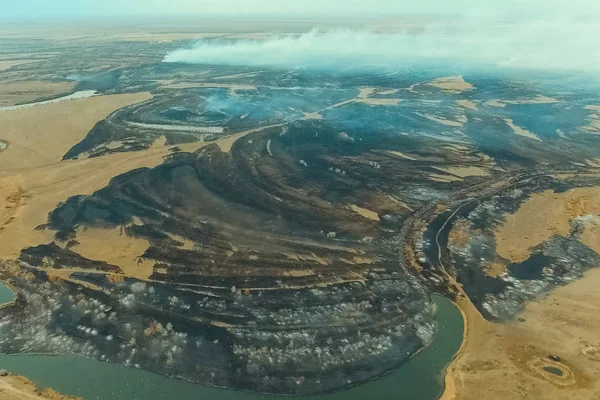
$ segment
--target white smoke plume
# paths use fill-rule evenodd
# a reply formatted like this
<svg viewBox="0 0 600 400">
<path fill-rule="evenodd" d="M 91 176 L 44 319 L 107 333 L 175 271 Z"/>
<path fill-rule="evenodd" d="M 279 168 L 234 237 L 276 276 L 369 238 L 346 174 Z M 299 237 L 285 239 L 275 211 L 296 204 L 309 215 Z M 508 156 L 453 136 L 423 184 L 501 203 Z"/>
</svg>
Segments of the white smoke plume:
<svg viewBox="0 0 600 400">
<path fill-rule="evenodd" d="M 226 42 L 215 40 L 202 40 L 191 48 L 180 49 L 170 53 L 164 58 L 164 62 L 173 62 L 199 64 L 217 64 L 237 66 L 265 66 L 291 68 L 301 67 L 338 69 L 374 66 L 388 68 L 435 66 L 458 68 L 480 68 L 554 71 L 577 71 L 597 74 L 600 69 L 600 19 L 570 16 L 560 16 L 552 13 L 543 17 L 522 17 L 510 21 L 473 16 L 455 20 L 444 19 L 424 26 L 418 31 L 388 32 L 362 31 L 343 29 L 324 31 L 314 30 L 304 34 L 273 37 L 266 40 L 241 40 L 233 42 Z"/>
</svg>

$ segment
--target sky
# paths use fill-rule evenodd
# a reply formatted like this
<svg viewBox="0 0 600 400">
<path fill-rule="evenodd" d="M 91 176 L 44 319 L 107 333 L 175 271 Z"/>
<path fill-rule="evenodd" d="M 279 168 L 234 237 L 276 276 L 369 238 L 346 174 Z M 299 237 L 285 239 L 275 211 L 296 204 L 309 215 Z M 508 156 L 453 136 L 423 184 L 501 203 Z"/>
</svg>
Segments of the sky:
<svg viewBox="0 0 600 400">
<path fill-rule="evenodd" d="M 261 0 L 52 0 L 0 0 L 0 17 L 9 18 L 74 17 L 79 18 L 105 16 L 156 15 L 186 15 L 222 13 L 247 14 L 267 13 L 324 14 L 331 16 L 342 14 L 359 15 L 377 13 L 385 15 L 394 14 L 432 13 L 460 15 L 466 13 L 507 13 L 515 16 L 524 13 L 554 14 L 559 10 L 566 10 L 570 13 L 575 12 L 598 15 L 600 11 L 600 2 L 596 0 L 441 0 Z"/>
<path fill-rule="evenodd" d="M 259 65 L 285 67 L 310 66 L 327 68 L 366 62 L 373 65 L 392 66 L 430 63 L 434 65 L 446 64 L 459 67 L 547 70 L 570 70 L 591 72 L 600 75 L 600 0 L 52 0 L 0 0 L 0 19 L 55 18 L 81 20 L 94 17 L 106 18 L 136 16 L 208 16 L 216 14 L 251 16 L 274 14 L 322 16 L 332 21 L 343 16 L 361 18 L 378 14 L 392 21 L 424 21 L 421 32 L 402 31 L 402 23 L 397 24 L 395 30 L 377 31 L 377 25 L 352 25 L 354 30 L 310 31 L 310 25 L 301 36 L 279 36 L 266 41 L 242 41 L 234 44 L 200 41 L 192 48 L 185 48 L 167 55 L 165 62 L 216 63 L 235 65 Z M 198 26 L 202 27 L 202 19 L 198 18 Z"/>
</svg>

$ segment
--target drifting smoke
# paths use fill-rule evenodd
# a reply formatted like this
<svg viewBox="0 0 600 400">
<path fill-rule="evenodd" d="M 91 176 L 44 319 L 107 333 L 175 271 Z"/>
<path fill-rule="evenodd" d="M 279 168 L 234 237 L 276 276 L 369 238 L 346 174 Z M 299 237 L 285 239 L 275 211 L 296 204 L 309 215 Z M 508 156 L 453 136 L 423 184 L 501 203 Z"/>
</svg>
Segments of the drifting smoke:
<svg viewBox="0 0 600 400">
<path fill-rule="evenodd" d="M 471 18 L 465 18 L 460 21 L 446 21 L 423 26 L 418 32 L 410 31 L 391 33 L 378 33 L 370 31 L 340 30 L 321 31 L 315 30 L 304 34 L 275 37 L 263 41 L 249 40 L 226 42 L 215 40 L 202 40 L 191 48 L 177 50 L 168 54 L 163 61 L 197 64 L 217 64 L 237 66 L 265 66 L 291 68 L 339 69 L 365 67 L 379 67 L 395 69 L 403 67 L 422 67 L 431 66 L 457 68 L 482 68 L 527 70 L 600 72 L 600 20 L 580 18 L 555 18 L 546 18 L 513 20 L 509 22 L 493 21 Z"/>
</svg>

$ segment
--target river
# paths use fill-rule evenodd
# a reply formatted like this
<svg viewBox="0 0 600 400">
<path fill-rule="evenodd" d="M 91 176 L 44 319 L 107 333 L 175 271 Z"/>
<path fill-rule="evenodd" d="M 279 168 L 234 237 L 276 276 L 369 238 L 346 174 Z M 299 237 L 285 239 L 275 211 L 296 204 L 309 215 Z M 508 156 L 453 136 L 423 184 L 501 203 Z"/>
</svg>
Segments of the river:
<svg viewBox="0 0 600 400">
<path fill-rule="evenodd" d="M 283 399 L 278 396 L 257 394 L 213 388 L 166 377 L 145 371 L 73 356 L 7 355 L 0 355 L 0 367 L 33 380 L 40 388 L 51 387 L 63 394 L 83 397 L 84 400 L 159 400 L 166 399 L 189 400 L 268 400 Z M 391 374 L 365 384 L 333 394 L 303 397 L 308 400 L 436 400 L 444 389 L 443 378 L 446 367 L 460 347 L 463 336 L 463 321 L 459 311 L 449 300 L 434 294 L 434 300 L 437 305 L 438 330 L 431 345 Z M 14 294 L 7 286 L 0 284 L 0 303 L 4 304 L 14 299 Z"/>
<path fill-rule="evenodd" d="M 15 295 L 13 291 L 7 286 L 1 283 L 0 284 L 0 306 L 4 305 L 4 304 L 12 302 L 15 298 Z"/>
</svg>

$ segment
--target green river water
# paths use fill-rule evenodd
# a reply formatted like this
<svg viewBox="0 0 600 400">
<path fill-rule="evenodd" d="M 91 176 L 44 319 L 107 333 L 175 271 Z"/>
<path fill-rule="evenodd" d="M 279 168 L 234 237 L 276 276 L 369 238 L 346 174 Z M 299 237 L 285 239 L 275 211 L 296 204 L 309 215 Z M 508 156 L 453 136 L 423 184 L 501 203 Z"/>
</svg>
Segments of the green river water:
<svg viewBox="0 0 600 400">
<path fill-rule="evenodd" d="M 64 394 L 83 397 L 84 400 L 157 400 L 162 399 L 185 400 L 280 400 L 284 397 L 257 394 L 213 388 L 173 379 L 149 372 L 72 356 L 0 355 L 0 367 L 33 380 L 41 388 L 50 387 Z M 433 296 L 438 308 L 437 316 L 438 331 L 432 344 L 396 371 L 384 377 L 356 387 L 333 394 L 303 397 L 307 400 L 436 400 L 444 389 L 443 376 L 445 369 L 460 346 L 463 334 L 463 323 L 461 313 L 451 302 L 440 296 Z M 0 283 L 0 305 L 13 300 L 15 294 L 7 287 Z"/>
</svg>

